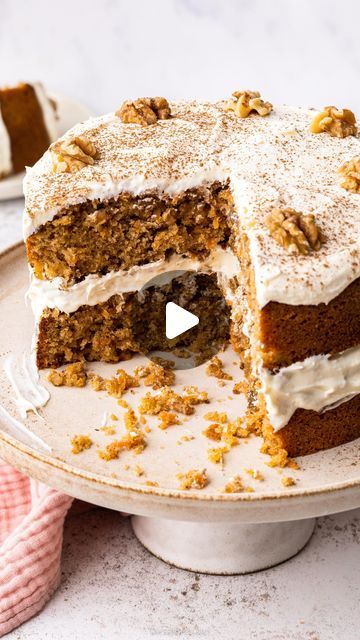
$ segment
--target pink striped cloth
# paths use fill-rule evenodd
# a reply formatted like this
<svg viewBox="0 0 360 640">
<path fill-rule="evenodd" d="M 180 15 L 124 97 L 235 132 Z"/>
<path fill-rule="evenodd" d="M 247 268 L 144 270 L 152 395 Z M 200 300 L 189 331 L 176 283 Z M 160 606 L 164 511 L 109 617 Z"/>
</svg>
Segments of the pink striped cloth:
<svg viewBox="0 0 360 640">
<path fill-rule="evenodd" d="M 61 493 L 23 475 L 0 460 L 0 637 L 9 632 L 37 613 L 49 599 L 59 584 L 61 574 L 60 567 L 64 519 L 73 499 Z"/>
</svg>

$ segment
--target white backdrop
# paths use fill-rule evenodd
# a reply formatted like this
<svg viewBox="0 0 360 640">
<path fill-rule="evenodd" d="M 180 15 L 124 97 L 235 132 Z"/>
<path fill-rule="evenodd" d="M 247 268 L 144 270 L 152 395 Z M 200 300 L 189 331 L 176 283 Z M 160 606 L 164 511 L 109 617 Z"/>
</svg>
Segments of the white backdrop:
<svg viewBox="0 0 360 640">
<path fill-rule="evenodd" d="M 215 0 L 0 0 L 0 85 L 20 80 L 43 80 L 51 89 L 81 100 L 97 113 L 114 110 L 124 98 L 146 95 L 163 95 L 169 98 L 189 97 L 218 98 L 226 97 L 235 88 L 259 89 L 270 101 L 315 106 L 334 104 L 351 107 L 360 114 L 360 46 L 359 42 L 360 0 Z"/>
</svg>

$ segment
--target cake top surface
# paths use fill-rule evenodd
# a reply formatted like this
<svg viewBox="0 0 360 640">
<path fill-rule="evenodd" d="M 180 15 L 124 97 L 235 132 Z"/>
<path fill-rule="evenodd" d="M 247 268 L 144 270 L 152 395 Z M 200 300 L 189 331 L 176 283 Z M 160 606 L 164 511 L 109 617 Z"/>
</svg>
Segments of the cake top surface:
<svg viewBox="0 0 360 640">
<path fill-rule="evenodd" d="M 171 103 L 172 118 L 144 127 L 134 124 L 124 124 L 115 113 L 91 119 L 74 127 L 62 139 L 69 140 L 77 136 L 84 136 L 96 145 L 97 161 L 74 173 L 54 173 L 51 155 L 48 151 L 33 168 L 28 169 L 24 184 L 25 197 L 25 234 L 30 235 L 36 228 L 50 220 L 60 211 L 90 199 L 107 199 L 125 191 L 136 195 L 152 190 L 169 193 L 178 193 L 208 182 L 229 180 L 239 221 L 249 237 L 258 301 L 262 307 L 270 300 L 292 304 L 316 304 L 330 301 L 360 275 L 360 196 L 341 187 L 338 169 L 346 162 L 360 155 L 360 136 L 337 138 L 326 133 L 310 134 L 309 127 L 315 114 L 314 110 L 276 105 L 268 117 L 253 115 L 239 119 L 234 113 L 224 111 L 224 103 L 192 102 Z M 306 255 L 291 254 L 270 236 L 264 221 L 273 208 L 291 208 L 304 214 L 312 214 L 326 239 L 321 248 Z"/>
</svg>

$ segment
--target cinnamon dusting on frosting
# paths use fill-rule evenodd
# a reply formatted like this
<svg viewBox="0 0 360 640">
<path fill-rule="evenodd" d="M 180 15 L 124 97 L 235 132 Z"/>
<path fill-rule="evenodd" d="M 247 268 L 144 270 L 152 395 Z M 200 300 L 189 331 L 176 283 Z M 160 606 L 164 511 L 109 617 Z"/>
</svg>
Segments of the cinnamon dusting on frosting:
<svg viewBox="0 0 360 640">
<path fill-rule="evenodd" d="M 133 194 L 162 192 L 175 194 L 208 182 L 229 180 L 237 212 L 235 222 L 241 225 L 249 238 L 250 251 L 255 275 L 258 303 L 262 307 L 270 300 L 292 304 L 329 302 L 360 275 L 359 206 L 353 194 L 340 186 L 337 177 L 338 166 L 360 155 L 360 142 L 357 136 L 348 136 L 341 141 L 329 135 L 324 136 L 312 135 L 309 131 L 309 121 L 314 114 L 311 110 L 279 106 L 266 118 L 235 118 L 233 113 L 224 111 L 224 103 L 193 102 L 171 103 L 172 118 L 158 121 L 156 127 L 133 127 L 124 124 L 113 114 L 91 119 L 77 125 L 60 140 L 70 140 L 77 136 L 87 136 L 96 146 L 98 157 L 94 164 L 85 166 L 77 173 L 53 173 L 51 156 L 48 151 L 35 166 L 28 170 L 25 182 L 26 203 L 25 234 L 29 235 L 66 208 L 88 200 L 107 199 L 125 191 Z M 314 251 L 305 256 L 289 254 L 271 240 L 263 222 L 269 210 L 287 207 L 314 214 L 317 226 L 326 231 L 326 241 L 320 252 Z M 286 135 L 290 131 L 296 131 L 296 135 Z"/>
</svg>

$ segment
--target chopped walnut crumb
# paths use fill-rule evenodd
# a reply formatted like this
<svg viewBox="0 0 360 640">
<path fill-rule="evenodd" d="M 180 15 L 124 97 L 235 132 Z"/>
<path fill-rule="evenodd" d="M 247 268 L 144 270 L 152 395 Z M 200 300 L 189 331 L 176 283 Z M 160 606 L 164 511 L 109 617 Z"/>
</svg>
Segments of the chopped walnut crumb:
<svg viewBox="0 0 360 640">
<path fill-rule="evenodd" d="M 48 373 L 47 379 L 55 386 L 83 387 L 86 385 L 87 376 L 84 363 L 82 362 L 77 362 L 66 367 L 66 369 L 62 371 L 57 370 L 53 369 Z"/>
<path fill-rule="evenodd" d="M 250 434 L 250 430 L 243 426 L 242 420 L 239 418 L 233 421 L 228 421 L 226 414 L 221 414 L 217 412 L 210 412 L 205 415 L 205 419 L 214 419 L 219 421 L 209 425 L 202 433 L 211 440 L 222 441 L 229 447 L 233 447 L 239 444 L 239 438 L 247 438 Z"/>
<path fill-rule="evenodd" d="M 174 384 L 175 380 L 175 373 L 171 370 L 164 367 L 158 364 L 152 362 L 145 366 L 135 368 L 134 373 L 135 377 L 144 378 L 144 382 L 145 386 L 151 386 L 155 391 L 165 386 L 170 386 Z"/>
<path fill-rule="evenodd" d="M 78 171 L 87 165 L 93 165 L 97 154 L 96 146 L 87 138 L 83 136 L 81 137 L 76 137 L 68 141 L 61 140 L 51 145 L 50 149 L 53 165 L 53 171 L 57 173 L 71 172 L 72 173 Z"/>
<path fill-rule="evenodd" d="M 208 412 L 204 415 L 204 419 L 207 420 L 221 423 L 222 424 L 228 422 L 228 417 L 226 413 L 220 413 L 215 411 L 213 412 Z"/>
<path fill-rule="evenodd" d="M 144 471 L 142 467 L 139 465 L 135 465 L 134 470 L 135 475 L 139 477 L 143 475 L 144 475 Z"/>
<path fill-rule="evenodd" d="M 215 441 L 220 441 L 222 437 L 223 425 L 215 423 L 211 423 L 206 429 L 204 429 L 202 433 L 208 438 Z"/>
<path fill-rule="evenodd" d="M 117 458 L 122 450 L 133 450 L 137 453 L 140 453 L 144 448 L 146 444 L 145 437 L 140 429 L 135 429 L 129 432 L 119 440 L 115 440 L 107 445 L 104 450 L 98 450 L 98 454 L 100 458 L 109 461 Z"/>
<path fill-rule="evenodd" d="M 318 251 L 324 240 L 322 233 L 316 225 L 314 215 L 312 214 L 305 215 L 290 208 L 283 209 L 273 209 L 264 221 L 272 237 L 281 245 L 291 253 L 299 253 L 305 255 L 312 250 Z"/>
<path fill-rule="evenodd" d="M 218 356 L 214 356 L 210 361 L 206 369 L 207 375 L 215 377 L 222 380 L 232 380 L 232 376 L 229 374 L 223 371 L 223 367 L 224 367 L 223 363 Z"/>
<path fill-rule="evenodd" d="M 224 461 L 224 454 L 228 452 L 230 447 L 226 446 L 222 446 L 224 447 L 209 448 L 207 453 L 209 461 L 214 463 L 223 465 Z"/>
<path fill-rule="evenodd" d="M 185 388 L 185 393 L 183 396 L 166 387 L 165 387 L 156 395 L 152 395 L 148 392 L 141 400 L 139 406 L 139 410 L 140 414 L 157 415 L 163 411 L 173 410 L 186 415 L 190 415 L 194 413 L 194 405 L 196 405 L 204 402 L 208 402 L 208 397 L 206 392 L 199 392 L 196 387 L 191 387 Z"/>
<path fill-rule="evenodd" d="M 335 137 L 344 138 L 351 135 L 355 136 L 357 133 L 356 119 L 354 113 L 348 109 L 338 109 L 333 106 L 328 106 L 315 116 L 310 126 L 310 131 L 316 134 L 326 132 Z"/>
<path fill-rule="evenodd" d="M 266 463 L 270 467 L 280 467 L 282 468 L 288 465 L 289 460 L 287 450 L 279 448 L 275 453 L 269 452 L 266 442 L 261 448 L 261 452 L 269 454 L 271 456 L 270 461 Z"/>
<path fill-rule="evenodd" d="M 179 488 L 182 490 L 187 490 L 193 488 L 198 489 L 202 489 L 206 487 L 209 483 L 207 475 L 206 470 L 192 469 L 194 470 L 190 470 L 184 474 L 178 474 L 177 477 L 181 482 Z"/>
<path fill-rule="evenodd" d="M 116 432 L 115 428 L 110 426 L 104 426 L 99 429 L 107 435 L 114 435 Z"/>
<path fill-rule="evenodd" d="M 158 415 L 159 419 L 160 419 L 159 428 L 163 430 L 167 429 L 169 426 L 176 425 L 180 424 L 180 420 L 178 418 L 175 413 L 173 413 L 165 411 L 161 411 Z"/>
<path fill-rule="evenodd" d="M 171 117 L 171 111 L 168 101 L 162 97 L 155 97 L 153 98 L 140 98 L 134 101 L 125 101 L 122 105 L 119 110 L 115 112 L 115 115 L 119 117 L 123 123 L 129 124 L 138 124 L 142 126 L 147 126 L 155 123 L 159 120 L 167 119 Z"/>
<path fill-rule="evenodd" d="M 89 374 L 90 384 L 95 391 L 101 391 L 105 390 L 109 395 L 116 398 L 120 398 L 124 392 L 131 388 L 139 386 L 137 379 L 122 369 L 117 370 L 117 375 L 109 379 L 105 379 L 100 376 L 93 374 Z"/>
<path fill-rule="evenodd" d="M 153 487 L 158 487 L 159 485 L 159 483 L 155 481 L 147 480 L 145 483 L 146 486 Z"/>
<path fill-rule="evenodd" d="M 282 476 L 281 482 L 284 487 L 287 487 L 292 486 L 296 484 L 296 480 L 293 478 L 289 476 L 284 476 L 283 478 Z"/>
<path fill-rule="evenodd" d="M 236 91 L 232 93 L 232 97 L 225 103 L 224 108 L 225 111 L 234 111 L 235 115 L 241 118 L 247 118 L 250 113 L 256 113 L 261 116 L 267 116 L 272 110 L 272 104 L 268 102 L 264 102 L 261 98 L 259 91 Z"/>
<path fill-rule="evenodd" d="M 249 389 L 249 387 L 248 382 L 244 380 L 234 384 L 232 391 L 235 395 L 240 394 L 247 394 Z"/>
<path fill-rule="evenodd" d="M 130 404 L 129 406 L 128 402 L 123 399 L 118 399 L 117 403 L 118 403 L 119 406 L 126 409 L 130 409 Z"/>
<path fill-rule="evenodd" d="M 222 491 L 224 493 L 233 493 L 252 492 L 254 491 L 252 487 L 245 487 L 239 475 L 236 475 L 226 484 Z"/>
<path fill-rule="evenodd" d="M 111 460 L 117 458 L 122 450 L 132 450 L 136 453 L 141 453 L 146 445 L 146 440 L 145 435 L 142 430 L 138 426 L 138 421 L 135 413 L 130 407 L 124 415 L 124 424 L 127 434 L 120 439 L 114 441 L 105 447 L 105 450 L 98 450 L 99 457 L 105 460 Z"/>
<path fill-rule="evenodd" d="M 191 441 L 195 439 L 195 436 L 193 435 L 186 435 L 186 434 L 182 436 L 181 437 L 178 443 L 187 442 Z"/>
<path fill-rule="evenodd" d="M 340 167 L 339 172 L 344 178 L 341 183 L 341 187 L 351 192 L 355 193 L 360 194 L 360 156 L 353 158 Z"/>
<path fill-rule="evenodd" d="M 263 475 L 260 471 L 253 469 L 246 469 L 246 473 L 252 477 L 254 479 L 259 481 L 263 481 L 264 480 L 264 476 Z"/>
<path fill-rule="evenodd" d="M 72 447 L 71 451 L 73 454 L 77 454 L 91 447 L 93 443 L 92 439 L 87 435 L 82 435 L 80 434 L 73 437 L 70 442 L 71 442 Z"/>
</svg>

